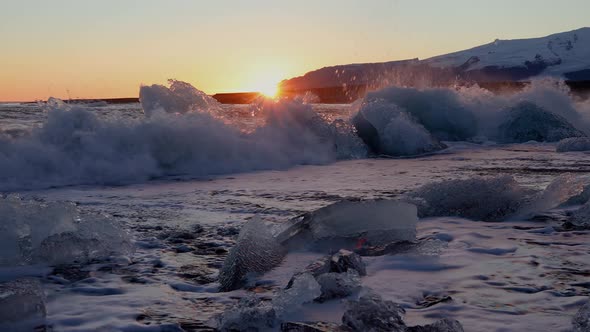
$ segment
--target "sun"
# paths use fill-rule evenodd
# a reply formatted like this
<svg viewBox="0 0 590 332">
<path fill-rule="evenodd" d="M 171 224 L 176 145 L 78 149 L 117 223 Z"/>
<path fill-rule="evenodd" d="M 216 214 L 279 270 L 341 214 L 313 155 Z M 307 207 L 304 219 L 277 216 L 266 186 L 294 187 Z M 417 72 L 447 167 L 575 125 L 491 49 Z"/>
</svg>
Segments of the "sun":
<svg viewBox="0 0 590 332">
<path fill-rule="evenodd" d="M 278 82 L 270 82 L 268 83 L 260 84 L 258 88 L 258 92 L 268 98 L 276 98 L 279 93 L 279 86 Z"/>
<path fill-rule="evenodd" d="M 257 70 L 251 72 L 251 74 L 247 76 L 247 82 L 245 85 L 249 91 L 254 91 L 259 93 L 263 95 L 268 98 L 275 98 L 279 95 L 280 91 L 279 84 L 284 78 L 284 70 L 281 70 L 281 68 L 276 68 L 272 66 L 261 68 L 257 68 Z"/>
</svg>

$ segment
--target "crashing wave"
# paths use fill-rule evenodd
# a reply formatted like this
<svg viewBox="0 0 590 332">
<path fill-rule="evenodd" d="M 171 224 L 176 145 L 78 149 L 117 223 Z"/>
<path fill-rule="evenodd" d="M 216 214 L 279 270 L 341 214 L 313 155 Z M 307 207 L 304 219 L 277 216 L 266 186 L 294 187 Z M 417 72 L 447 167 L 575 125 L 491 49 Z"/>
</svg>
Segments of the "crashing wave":
<svg viewBox="0 0 590 332">
<path fill-rule="evenodd" d="M 585 137 L 586 135 L 577 129 L 561 116 L 548 111 L 530 102 L 522 102 L 509 110 L 508 119 L 500 125 L 499 130 L 501 141 L 509 143 L 520 143 L 529 141 L 548 142 L 555 142 L 566 138 L 575 137 Z"/>
<path fill-rule="evenodd" d="M 590 151 L 590 138 L 586 137 L 570 137 L 572 138 L 567 138 L 560 141 L 559 142 L 556 147 L 556 152 L 582 151 Z"/>
<path fill-rule="evenodd" d="M 440 148 L 438 140 L 491 140 L 506 143 L 526 142 L 531 140 L 552 142 L 569 137 L 586 137 L 585 131 L 590 132 L 590 121 L 587 110 L 587 104 L 575 102 L 564 85 L 554 81 L 536 80 L 520 92 L 513 94 L 495 94 L 477 87 L 450 89 L 423 89 L 390 87 L 368 94 L 360 105 L 358 113 L 353 120 L 361 137 L 376 152 L 396 155 L 408 154 L 412 152 L 433 151 Z M 381 152 L 382 146 L 387 147 Z"/>
<path fill-rule="evenodd" d="M 474 136 L 477 134 L 477 122 L 476 118 L 472 112 L 462 104 L 456 92 L 450 89 L 428 89 L 422 90 L 411 88 L 405 88 L 391 87 L 375 92 L 369 93 L 365 99 L 366 101 L 377 100 L 379 99 L 396 105 L 412 116 L 435 137 L 440 140 L 447 140 L 452 141 L 461 140 L 465 140 Z"/>
<path fill-rule="evenodd" d="M 153 90 L 169 89 L 163 86 L 143 88 L 144 108 L 152 116 L 135 120 L 115 118 L 101 119 L 90 108 L 52 103 L 46 122 L 28 135 L 14 138 L 0 136 L 0 191 L 80 184 L 122 184 L 147 181 L 152 178 L 175 175 L 183 175 L 192 177 L 216 175 L 257 170 L 282 169 L 303 164 L 323 164 L 340 159 L 360 158 L 367 156 L 367 148 L 356 135 L 352 127 L 340 121 L 328 122 L 317 115 L 310 106 L 299 101 L 266 102 L 262 106 L 266 123 L 250 133 L 245 133 L 217 117 L 207 108 L 210 102 L 198 99 L 199 95 L 191 86 L 181 82 L 174 82 L 170 91 L 161 96 Z M 164 104 L 168 112 L 179 107 L 178 114 L 153 111 Z M 189 108 L 185 107 L 190 102 L 196 102 Z"/>
<path fill-rule="evenodd" d="M 92 259 L 103 258 L 115 255 L 127 254 L 131 249 L 131 244 L 125 232 L 113 221 L 104 216 L 82 215 L 75 205 L 69 203 L 45 202 L 24 200 L 16 196 L 0 198 L 0 214 L 3 218 L 3 222 L 0 226 L 0 265 L 53 264 L 60 264 L 76 262 L 85 262 Z"/>
<path fill-rule="evenodd" d="M 357 130 L 358 134 L 374 153 L 395 156 L 417 155 L 440 150 L 446 147 L 410 115 L 398 106 L 384 100 L 373 100 L 363 103 L 357 114 L 353 118 L 353 122 Z"/>
</svg>

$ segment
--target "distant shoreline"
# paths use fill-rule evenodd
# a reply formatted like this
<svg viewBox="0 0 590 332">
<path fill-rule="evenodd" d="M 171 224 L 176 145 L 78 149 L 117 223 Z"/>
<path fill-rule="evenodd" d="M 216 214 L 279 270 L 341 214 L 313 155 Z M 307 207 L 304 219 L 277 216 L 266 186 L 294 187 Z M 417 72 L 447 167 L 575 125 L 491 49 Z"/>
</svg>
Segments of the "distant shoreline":
<svg viewBox="0 0 590 332">
<path fill-rule="evenodd" d="M 377 89 L 364 85 L 349 85 L 345 87 L 338 86 L 313 88 L 298 90 L 290 90 L 282 91 L 280 96 L 290 98 L 310 92 L 318 97 L 319 103 L 333 104 L 350 103 L 362 97 L 367 93 Z M 263 94 L 256 92 L 238 92 L 234 93 L 218 93 L 210 96 L 223 104 L 250 104 Z M 477 84 L 482 88 L 495 93 L 512 92 L 520 90 L 527 86 L 531 82 L 487 82 Z M 128 97 L 126 98 L 102 98 L 74 99 L 66 100 L 66 103 L 76 104 L 77 103 L 84 104 L 98 102 L 104 102 L 108 104 L 116 104 L 139 103 L 139 97 Z M 590 81 L 565 81 L 575 96 L 583 98 L 590 98 Z M 37 103 L 38 101 L 21 102 L 13 101 L 0 102 L 1 103 L 21 103 L 26 104 Z"/>
</svg>

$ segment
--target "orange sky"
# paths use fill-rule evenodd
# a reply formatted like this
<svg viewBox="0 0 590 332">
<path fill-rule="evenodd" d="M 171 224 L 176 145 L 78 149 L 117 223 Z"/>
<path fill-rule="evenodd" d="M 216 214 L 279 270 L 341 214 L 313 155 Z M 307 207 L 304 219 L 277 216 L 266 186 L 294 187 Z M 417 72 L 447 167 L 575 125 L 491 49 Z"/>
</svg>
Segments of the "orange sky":
<svg viewBox="0 0 590 332">
<path fill-rule="evenodd" d="M 21 101 L 47 98 L 51 96 L 63 98 L 137 97 L 140 84 L 165 83 L 169 77 L 189 82 L 208 93 L 223 92 L 267 90 L 283 78 L 290 78 L 324 66 L 350 63 L 386 61 L 418 57 L 423 58 L 462 49 L 489 42 L 496 38 L 526 38 L 575 29 L 587 24 L 590 2 L 573 0 L 555 16 L 554 1 L 530 0 L 515 1 L 501 0 L 475 4 L 470 0 L 429 1 L 391 0 L 360 1 L 342 0 L 279 2 L 268 0 L 203 2 L 186 0 L 163 1 L 151 0 L 105 0 L 92 2 L 72 0 L 38 1 L 4 0 L 0 18 L 0 101 Z M 536 7 L 534 15 L 530 14 L 531 6 Z"/>
</svg>

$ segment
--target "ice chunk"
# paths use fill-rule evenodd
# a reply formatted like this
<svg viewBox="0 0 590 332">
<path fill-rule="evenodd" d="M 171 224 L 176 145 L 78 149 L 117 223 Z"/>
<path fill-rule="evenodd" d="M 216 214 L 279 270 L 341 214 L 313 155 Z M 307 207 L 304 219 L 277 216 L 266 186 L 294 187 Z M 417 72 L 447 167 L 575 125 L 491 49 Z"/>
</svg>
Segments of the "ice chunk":
<svg viewBox="0 0 590 332">
<path fill-rule="evenodd" d="M 76 206 L 70 203 L 32 201 L 24 200 L 17 196 L 10 196 L 5 198 L 0 198 L 0 214 L 3 218 L 3 222 L 0 226 L 0 265 L 19 265 L 35 263 L 58 264 L 104 257 L 116 254 L 126 254 L 132 249 L 127 233 L 120 228 L 114 221 L 106 217 L 80 213 Z"/>
<path fill-rule="evenodd" d="M 417 218 L 415 206 L 404 202 L 384 200 L 373 200 L 369 201 L 341 201 L 307 214 L 293 222 L 293 224 L 277 236 L 278 240 L 291 248 L 309 245 L 316 246 L 333 246 L 337 245 L 341 248 L 353 247 L 359 239 L 374 245 L 383 244 L 400 241 L 410 241 L 415 239 Z"/>
<path fill-rule="evenodd" d="M 169 79 L 169 87 L 156 84 L 149 86 L 142 86 L 140 89 L 139 97 L 142 108 L 147 116 L 151 116 L 154 112 L 161 111 L 168 113 L 183 113 L 199 111 L 204 112 L 210 112 L 217 111 L 221 108 L 219 103 L 213 98 L 189 84 L 185 82 Z"/>
<path fill-rule="evenodd" d="M 478 177 L 466 179 L 449 180 L 435 183 L 427 184 L 408 195 L 410 201 L 417 204 L 420 217 L 443 216 L 457 216 L 476 220 L 491 221 L 503 220 L 518 210 L 525 196 L 528 192 L 517 183 L 512 176 L 506 176 L 490 177 L 492 178 Z"/>
<path fill-rule="evenodd" d="M 220 291 L 230 291 L 238 288 L 242 286 L 247 275 L 251 273 L 263 273 L 273 268 L 281 262 L 286 252 L 284 248 L 279 244 L 266 224 L 257 217 L 255 217 L 244 225 L 239 235 L 235 246 L 229 252 L 219 273 Z"/>
<path fill-rule="evenodd" d="M 272 330 L 286 316 L 300 309 L 302 304 L 313 301 L 321 295 L 321 290 L 320 286 L 312 275 L 308 273 L 296 275 L 290 288 L 279 291 L 276 297 L 271 301 L 264 302 L 255 297 L 249 297 L 241 299 L 237 305 L 227 310 L 218 317 L 218 326 L 221 331 L 263 331 Z"/>
<path fill-rule="evenodd" d="M 547 188 L 522 207 L 518 214 L 519 217 L 529 217 L 537 213 L 549 210 L 572 201 L 572 199 L 578 198 L 582 199 L 583 194 L 590 181 L 590 178 L 583 176 L 578 176 L 571 174 L 564 174 L 557 177 L 551 182 Z"/>
<path fill-rule="evenodd" d="M 586 135 L 577 129 L 564 118 L 559 115 L 547 111 L 533 103 L 529 102 L 522 102 L 508 111 L 509 119 L 499 126 L 500 138 L 502 142 L 514 143 L 531 141 L 548 142 L 554 142 L 571 137 L 585 137 Z"/>
<path fill-rule="evenodd" d="M 572 322 L 574 330 L 574 332 L 590 332 L 590 301 L 589 301 L 578 311 L 574 317 Z"/>
<path fill-rule="evenodd" d="M 590 138 L 586 137 L 573 137 L 567 138 L 562 140 L 557 144 L 556 149 L 557 152 L 580 151 L 586 151 L 590 150 Z"/>
<path fill-rule="evenodd" d="M 241 299 L 237 305 L 226 311 L 218 317 L 218 327 L 220 331 L 272 331 L 277 323 L 277 317 L 274 309 L 269 303 L 265 303 L 253 296 Z"/>
<path fill-rule="evenodd" d="M 38 280 L 32 279 L 19 279 L 8 282 L 0 283 L 0 329 L 7 331 L 32 331 L 36 327 L 43 324 L 46 315 L 45 302 L 45 295 Z"/>
<path fill-rule="evenodd" d="M 391 301 L 385 301 L 377 293 L 371 292 L 360 297 L 359 301 L 352 301 L 348 303 L 347 308 L 342 319 L 343 324 L 355 331 L 359 331 L 376 332 L 380 331 L 401 332 L 406 332 L 406 326 L 402 317 L 405 313 L 404 309 Z"/>
<path fill-rule="evenodd" d="M 326 273 L 317 277 L 317 281 L 321 287 L 321 299 L 324 300 L 349 296 L 361 288 L 361 282 L 359 274 L 354 270 L 351 269 L 343 273 Z"/>
<path fill-rule="evenodd" d="M 311 302 L 322 295 L 322 289 L 312 274 L 308 273 L 303 273 L 294 276 L 290 287 L 280 291 L 277 296 L 273 299 L 272 304 L 276 312 L 278 317 L 284 317 L 289 314 L 297 311 L 305 303 Z"/>
<path fill-rule="evenodd" d="M 410 115 L 394 104 L 389 103 L 383 100 L 373 100 L 363 104 L 358 113 L 354 116 L 353 121 L 358 134 L 374 153 L 395 156 L 402 156 L 422 154 L 443 149 L 447 147 L 439 141 Z"/>
</svg>

